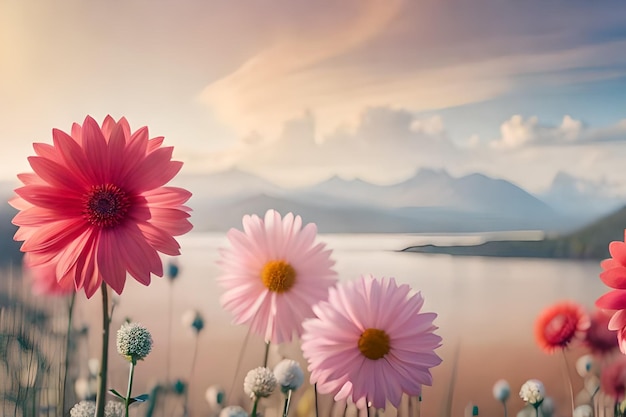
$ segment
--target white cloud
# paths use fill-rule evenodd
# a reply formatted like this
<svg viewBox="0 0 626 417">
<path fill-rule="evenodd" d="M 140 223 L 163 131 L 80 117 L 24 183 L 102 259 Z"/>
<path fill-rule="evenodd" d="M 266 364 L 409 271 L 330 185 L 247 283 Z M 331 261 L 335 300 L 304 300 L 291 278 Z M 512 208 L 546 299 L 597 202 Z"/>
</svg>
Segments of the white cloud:
<svg viewBox="0 0 626 417">
<path fill-rule="evenodd" d="M 559 125 L 541 124 L 537 116 L 532 116 L 526 119 L 520 115 L 514 115 L 500 126 L 501 137 L 490 142 L 491 147 L 499 149 L 513 149 L 525 146 L 564 145 L 582 145 L 596 142 L 617 141 L 626 141 L 626 118 L 612 126 L 597 128 L 586 127 L 582 121 L 573 118 L 566 114 Z"/>
<path fill-rule="evenodd" d="M 337 174 L 347 178 L 357 177 L 379 183 L 388 183 L 403 179 L 413 174 L 419 166 L 443 167 L 457 158 L 457 150 L 449 139 L 441 117 L 417 118 L 407 110 L 380 107 L 363 110 L 355 126 L 344 126 L 318 139 L 316 134 L 317 120 L 310 111 L 285 123 L 279 135 L 272 140 L 257 137 L 255 141 L 243 141 L 229 150 L 211 154 L 214 168 L 238 167 L 256 173 L 286 186 L 314 182 Z M 197 163 L 196 168 L 209 164 Z"/>
<path fill-rule="evenodd" d="M 476 134 L 463 141 L 452 141 L 441 116 L 418 117 L 408 110 L 385 107 L 373 107 L 362 111 L 356 123 L 341 127 L 319 138 L 317 134 L 317 119 L 313 112 L 307 112 L 285 123 L 277 137 L 255 135 L 253 140 L 244 140 L 231 148 L 208 156 L 194 155 L 195 160 L 186 160 L 187 170 L 201 170 L 210 165 L 214 171 L 236 167 L 254 173 L 284 186 L 297 186 L 314 183 L 335 175 L 347 178 L 360 178 L 374 183 L 385 184 L 401 181 L 411 176 L 420 168 L 444 169 L 456 176 L 479 172 L 497 178 L 507 179 L 532 192 L 540 192 L 546 189 L 559 172 L 564 171 L 595 184 L 608 184 L 614 192 L 626 191 L 626 183 L 621 177 L 623 161 L 626 156 L 626 141 L 604 141 L 626 126 L 623 122 L 610 127 L 585 127 L 583 122 L 566 115 L 559 124 L 553 126 L 541 124 L 537 117 L 525 118 L 516 114 L 502 124 L 502 134 L 495 145 L 488 146 Z M 561 146 L 575 143 L 581 146 Z"/>
<path fill-rule="evenodd" d="M 541 11 L 539 6 L 520 7 L 514 4 L 504 7 L 493 0 L 493 21 L 469 7 L 466 21 L 454 22 L 454 14 L 437 2 L 419 2 L 419 7 L 409 2 L 365 0 L 360 2 L 346 1 L 337 7 L 341 20 L 326 24 L 304 20 L 301 29 L 279 27 L 282 37 L 265 45 L 237 68 L 216 81 L 208 83 L 199 99 L 223 121 L 243 134 L 250 130 L 257 130 L 265 134 L 276 135 L 284 122 L 311 108 L 315 113 L 318 136 L 324 136 L 344 122 L 354 126 L 362 109 L 369 106 L 381 107 L 394 106 L 417 112 L 471 104 L 524 90 L 527 86 L 546 87 L 618 78 L 626 74 L 625 41 L 588 42 L 579 34 L 605 29 L 607 24 L 616 25 L 616 13 L 604 9 L 597 12 L 605 18 L 605 24 L 588 18 L 585 7 L 568 11 L 568 18 L 576 23 L 576 30 L 556 18 L 535 13 Z M 515 145 L 525 138 L 515 136 L 511 144 Z"/>
</svg>

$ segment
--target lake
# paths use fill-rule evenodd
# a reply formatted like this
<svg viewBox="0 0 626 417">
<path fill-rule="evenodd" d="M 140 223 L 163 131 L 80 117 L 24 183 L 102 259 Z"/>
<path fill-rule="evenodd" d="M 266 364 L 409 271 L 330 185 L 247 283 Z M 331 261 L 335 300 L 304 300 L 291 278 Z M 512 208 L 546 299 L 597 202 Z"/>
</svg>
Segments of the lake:
<svg viewBox="0 0 626 417">
<path fill-rule="evenodd" d="M 470 400 L 480 404 L 482 416 L 501 411 L 501 407 L 491 396 L 491 386 L 499 377 L 508 379 L 512 387 L 511 407 L 514 411 L 524 406 L 517 396 L 520 385 L 528 378 L 543 379 L 557 404 L 568 405 L 561 372 L 561 358 L 544 355 L 534 344 L 533 324 L 538 312 L 555 301 L 570 299 L 592 309 L 595 299 L 607 290 L 598 277 L 600 270 L 599 263 L 594 261 L 461 257 L 397 252 L 407 246 L 428 243 L 471 244 L 485 240 L 485 235 L 458 235 L 436 236 L 414 235 L 354 235 L 322 235 L 317 238 L 334 251 L 333 257 L 341 280 L 350 280 L 362 274 L 372 274 L 377 277 L 393 277 L 421 292 L 425 299 L 424 311 L 435 311 L 439 316 L 435 322 L 445 345 L 438 351 L 445 363 L 434 369 L 435 387 L 425 388 L 423 410 L 435 416 L 446 401 L 455 355 L 458 347 L 457 385 L 454 391 L 453 415 L 459 415 Z M 168 344 L 168 307 L 171 293 L 174 317 L 171 332 L 172 376 L 186 378 L 190 376 L 195 336 L 181 325 L 181 316 L 186 309 L 196 308 L 206 317 L 206 327 L 199 337 L 198 357 L 192 377 L 191 400 L 197 415 L 206 415 L 208 408 L 202 397 L 208 384 L 218 383 L 228 388 L 232 385 L 238 357 L 248 329 L 230 325 L 231 316 L 219 307 L 220 288 L 213 282 L 219 271 L 215 263 L 218 257 L 217 249 L 228 245 L 224 234 L 190 234 L 179 239 L 183 253 L 177 260 L 181 268 L 180 277 L 172 284 L 157 277 L 147 289 L 133 281 L 128 283 L 116 309 L 112 330 L 116 331 L 125 316 L 141 322 L 154 332 L 155 350 L 136 370 L 138 391 L 164 376 Z M 235 382 L 236 391 L 231 398 L 242 400 L 241 385 L 246 371 L 261 364 L 263 341 L 253 335 L 246 346 L 243 363 Z M 100 319 L 99 295 L 90 300 L 80 299 L 77 316 L 97 327 Z M 111 386 L 125 388 L 127 374 L 126 365 L 111 348 Z M 85 349 L 85 356 L 98 356 L 98 331 Z M 297 344 L 280 347 L 280 354 L 300 359 Z M 527 232 L 517 236 L 529 239 L 539 238 L 538 234 Z M 511 235 L 491 234 L 488 238 L 511 238 Z M 580 352 L 570 353 L 570 365 Z"/>
</svg>

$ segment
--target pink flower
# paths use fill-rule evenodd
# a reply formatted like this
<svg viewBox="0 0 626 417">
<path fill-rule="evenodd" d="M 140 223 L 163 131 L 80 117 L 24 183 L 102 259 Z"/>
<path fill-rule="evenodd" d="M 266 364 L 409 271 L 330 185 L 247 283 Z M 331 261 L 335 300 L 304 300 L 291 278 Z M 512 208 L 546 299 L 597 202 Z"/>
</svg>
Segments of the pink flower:
<svg viewBox="0 0 626 417">
<path fill-rule="evenodd" d="M 192 227 L 188 220 L 190 209 L 183 205 L 192 195 L 184 189 L 163 186 L 176 175 L 182 166 L 181 162 L 171 161 L 173 147 L 161 147 L 163 137 L 149 139 L 147 127 L 142 128 L 131 134 L 128 122 L 123 118 L 116 123 L 110 116 L 106 117 L 101 127 L 88 115 L 82 126 L 76 123 L 72 127 L 71 136 L 57 129 L 53 130 L 53 145 L 34 143 L 36 155 L 28 158 L 34 173 L 18 175 L 24 186 L 15 190 L 18 196 L 11 200 L 11 204 L 20 211 L 12 221 L 19 227 L 14 240 L 25 241 L 20 249 L 28 254 L 28 266 L 32 268 L 53 268 L 58 282 L 73 281 L 76 289 L 84 288 L 87 297 L 91 297 L 104 281 L 119 294 L 123 291 L 127 272 L 142 284 L 149 285 L 151 272 L 162 277 L 163 267 L 158 252 L 170 255 L 179 255 L 179 245 L 173 237 L 188 232 Z"/>
<path fill-rule="evenodd" d="M 387 400 L 397 408 L 403 394 L 420 395 L 422 385 L 432 385 L 432 377 L 429 368 L 439 365 L 443 360 L 433 351 L 441 345 L 442 338 L 433 332 L 438 328 L 432 324 L 437 314 L 420 312 L 424 302 L 420 293 L 410 295 L 411 288 L 407 285 L 397 285 L 394 279 L 375 279 L 371 276 L 340 284 L 330 290 L 328 301 L 315 305 L 314 310 L 317 317 L 305 321 L 302 348 L 304 357 L 308 360 L 311 379 L 321 393 L 333 393 L 336 401 L 350 397 L 361 409 L 369 402 L 376 408 L 384 408 Z"/>
<path fill-rule="evenodd" d="M 604 366 L 601 371 L 600 384 L 602 391 L 616 401 L 623 401 L 626 390 L 626 357 L 622 357 Z"/>
<path fill-rule="evenodd" d="M 66 277 L 61 281 L 57 281 L 54 264 L 48 264 L 37 266 L 30 266 L 30 262 L 28 261 L 29 255 L 28 252 L 25 256 L 24 261 L 25 271 L 31 276 L 33 293 L 37 295 L 45 295 L 60 296 L 70 294 L 75 291 L 75 288 L 73 279 Z"/>
<path fill-rule="evenodd" d="M 614 241 L 609 244 L 609 250 L 611 257 L 601 262 L 601 266 L 603 271 L 600 275 L 601 280 L 608 286 L 615 289 L 596 299 L 596 306 L 603 309 L 614 310 L 613 316 L 608 325 L 608 329 L 616 331 L 621 352 L 626 354 L 626 313 L 626 242 Z"/>
<path fill-rule="evenodd" d="M 575 303 L 566 301 L 550 306 L 541 312 L 535 323 L 535 337 L 539 347 L 548 353 L 552 353 L 558 349 L 563 349 L 573 342 L 581 341 L 585 339 L 586 332 L 590 325 L 590 321 L 589 317 L 582 307 Z"/>
<path fill-rule="evenodd" d="M 590 348 L 593 353 L 600 354 L 606 354 L 618 347 L 617 331 L 607 328 L 611 317 L 611 314 L 603 310 L 596 309 L 590 316 L 591 321 L 590 326 L 586 333 L 585 344 Z"/>
<path fill-rule="evenodd" d="M 250 325 L 253 332 L 274 343 L 291 342 L 294 333 L 301 336 L 303 319 L 313 317 L 312 305 L 327 298 L 328 289 L 336 283 L 336 273 L 331 269 L 335 262 L 330 259 L 331 251 L 326 249 L 323 243 L 314 244 L 317 230 L 315 224 L 308 224 L 302 229 L 302 219 L 290 213 L 283 219 L 275 210 L 268 210 L 263 221 L 257 215 L 243 217 L 243 232 L 232 228 L 227 235 L 232 247 L 221 251 L 221 258 L 218 262 L 224 273 L 217 280 L 226 289 L 221 298 L 221 305 L 233 314 L 235 323 Z"/>
</svg>

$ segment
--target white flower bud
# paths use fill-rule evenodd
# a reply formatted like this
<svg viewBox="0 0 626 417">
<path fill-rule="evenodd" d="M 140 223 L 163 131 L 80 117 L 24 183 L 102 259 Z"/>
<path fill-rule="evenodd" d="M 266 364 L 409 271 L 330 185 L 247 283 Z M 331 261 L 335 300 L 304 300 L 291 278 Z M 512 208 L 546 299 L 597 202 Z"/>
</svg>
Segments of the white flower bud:
<svg viewBox="0 0 626 417">
<path fill-rule="evenodd" d="M 258 367 L 248 372 L 244 380 L 244 391 L 251 399 L 265 397 L 269 397 L 276 387 L 277 381 L 275 376 L 272 371 L 265 367 Z"/>
</svg>

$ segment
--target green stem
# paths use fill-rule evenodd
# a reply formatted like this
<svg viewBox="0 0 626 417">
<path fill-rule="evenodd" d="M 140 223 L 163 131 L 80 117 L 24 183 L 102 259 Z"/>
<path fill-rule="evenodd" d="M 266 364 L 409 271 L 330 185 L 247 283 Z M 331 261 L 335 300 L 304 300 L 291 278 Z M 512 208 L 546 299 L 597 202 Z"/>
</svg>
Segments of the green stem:
<svg viewBox="0 0 626 417">
<path fill-rule="evenodd" d="M 568 364 L 567 358 L 566 356 L 565 349 L 561 349 L 562 353 L 564 368 L 566 375 L 570 397 L 570 402 L 572 415 L 573 415 L 575 407 L 574 402 L 574 398 L 572 381 L 571 374 Z"/>
<path fill-rule="evenodd" d="M 229 391 L 225 393 L 224 404 L 228 404 L 230 393 L 234 392 L 235 385 L 237 381 L 237 377 L 239 374 L 243 360 L 245 349 L 248 345 L 248 341 L 251 334 L 251 329 L 248 325 L 248 329 L 245 337 L 240 349 L 236 366 L 232 381 L 230 387 Z"/>
<path fill-rule="evenodd" d="M 199 333 L 196 331 L 194 349 L 192 359 L 190 372 L 188 380 L 187 387 L 185 392 L 184 407 L 184 415 L 189 417 L 188 409 L 189 411 L 189 404 L 190 390 L 195 368 L 195 364 L 197 357 L 198 348 L 199 342 Z"/>
<path fill-rule="evenodd" d="M 314 386 L 314 390 L 315 408 L 315 416 L 318 417 L 319 417 L 319 411 L 318 398 L 317 383 L 315 383 Z"/>
<path fill-rule="evenodd" d="M 100 370 L 98 380 L 98 391 L 96 399 L 96 417 L 104 417 L 104 411 L 106 400 L 107 370 L 108 366 L 108 348 L 109 344 L 110 322 L 108 307 L 108 295 L 106 283 L 103 281 L 101 286 L 102 300 L 102 312 L 103 316 L 102 325 L 102 345 Z"/>
<path fill-rule="evenodd" d="M 504 410 L 504 417 L 508 417 L 507 407 L 506 405 L 506 401 L 502 401 L 503 406 Z"/>
<path fill-rule="evenodd" d="M 129 417 L 129 409 L 131 397 L 133 378 L 134 374 L 134 370 L 136 362 L 135 359 L 131 359 L 130 365 L 129 376 L 127 394 L 125 400 L 125 417 Z"/>
<path fill-rule="evenodd" d="M 60 396 L 59 407 L 57 411 L 59 416 L 65 415 L 66 401 L 66 393 L 67 377 L 69 365 L 69 354 L 71 342 L 71 337 L 72 323 L 74 304 L 75 304 L 76 292 L 73 292 L 71 296 L 68 311 L 68 322 L 66 338 L 65 353 L 64 364 L 63 377 Z"/>
<path fill-rule="evenodd" d="M 263 365 L 265 367 L 267 367 L 268 363 L 269 355 L 270 341 L 266 341 L 265 344 L 266 344 L 265 349 Z"/>
<path fill-rule="evenodd" d="M 259 398 L 255 396 L 255 397 L 251 414 L 251 417 L 256 417 L 257 415 L 257 409 Z"/>
<path fill-rule="evenodd" d="M 417 417 L 421 417 L 421 408 L 422 398 L 421 393 L 418 397 L 417 407 L 417 411 L 416 415 Z"/>
<path fill-rule="evenodd" d="M 171 346 L 172 334 L 171 336 L 172 328 L 172 320 L 173 298 L 173 294 L 172 281 L 170 280 L 169 300 L 168 305 L 168 330 L 167 332 L 168 338 L 166 362 L 166 383 L 169 384 L 170 380 L 171 354 Z"/>
<path fill-rule="evenodd" d="M 284 405 L 283 413 L 283 417 L 288 417 L 289 408 L 291 400 L 291 398 L 293 390 L 290 389 L 287 394 Z"/>
</svg>

